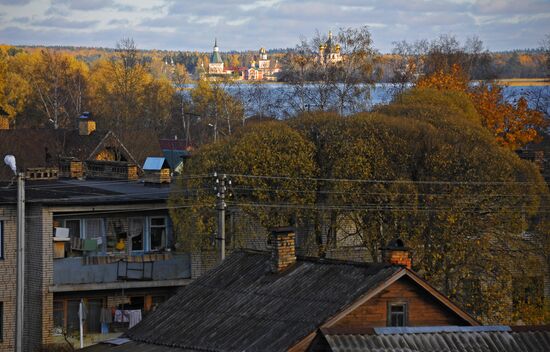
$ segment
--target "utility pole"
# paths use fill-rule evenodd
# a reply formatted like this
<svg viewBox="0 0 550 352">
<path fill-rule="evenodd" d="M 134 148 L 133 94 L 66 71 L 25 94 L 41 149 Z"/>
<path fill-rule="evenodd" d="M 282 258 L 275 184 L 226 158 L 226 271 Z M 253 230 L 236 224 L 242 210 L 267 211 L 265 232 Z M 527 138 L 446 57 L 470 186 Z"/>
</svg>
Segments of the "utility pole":
<svg viewBox="0 0 550 352">
<path fill-rule="evenodd" d="M 17 255 L 17 289 L 16 324 L 16 352 L 23 352 L 23 346 L 24 312 L 24 286 L 25 282 L 24 277 L 25 272 L 24 268 L 25 262 L 25 174 L 21 172 L 17 174 Z"/>
<path fill-rule="evenodd" d="M 227 177 L 225 174 L 221 175 L 214 173 L 214 176 L 216 184 L 215 191 L 216 189 L 216 196 L 217 200 L 216 205 L 216 209 L 218 214 L 217 229 L 217 235 L 216 239 L 218 242 L 218 248 L 220 252 L 220 259 L 222 262 L 225 258 L 225 212 L 227 205 L 225 202 L 225 198 L 227 189 L 226 182 L 231 186 L 231 180 L 227 181 Z"/>
</svg>

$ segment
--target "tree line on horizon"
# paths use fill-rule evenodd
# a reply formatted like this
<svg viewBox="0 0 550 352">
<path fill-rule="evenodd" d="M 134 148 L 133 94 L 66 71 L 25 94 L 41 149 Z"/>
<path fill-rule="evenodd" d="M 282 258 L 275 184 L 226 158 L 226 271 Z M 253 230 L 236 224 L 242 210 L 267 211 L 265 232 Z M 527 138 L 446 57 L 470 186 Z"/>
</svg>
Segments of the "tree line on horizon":
<svg viewBox="0 0 550 352">
<path fill-rule="evenodd" d="M 76 128 L 78 117 L 85 111 L 89 111 L 102 129 L 111 129 L 120 134 L 128 130 L 146 130 L 163 137 L 183 136 L 189 144 L 199 145 L 233 133 L 244 125 L 247 119 L 275 117 L 285 103 L 292 105 L 286 116 L 309 111 L 337 111 L 341 116 L 373 109 L 369 104 L 372 87 L 388 76 L 396 91 L 404 90 L 412 84 L 422 83 L 425 78 L 439 72 L 439 78 L 445 80 L 445 75 L 458 76 L 462 90 L 473 96 L 477 96 L 479 109 L 483 106 L 486 124 L 502 135 L 514 149 L 538 138 L 534 131 L 541 123 L 541 115 L 535 111 L 548 112 L 549 94 L 538 96 L 534 109 L 519 97 L 515 104 L 505 103 L 501 89 L 482 84 L 476 93 L 468 85 L 468 81 L 480 76 L 494 76 L 494 64 L 490 54 L 475 37 L 462 44 L 455 37 L 444 35 L 429 41 L 403 42 L 396 44 L 391 63 L 373 47 L 372 37 L 367 27 L 341 29 L 333 38 L 341 49 L 344 61 L 332 64 L 318 59 L 319 44 L 326 42 L 327 37 L 319 33 L 309 40 L 303 40 L 298 46 L 281 57 L 281 79 L 287 83 L 287 89 L 275 92 L 279 97 L 274 102 L 267 99 L 269 93 L 262 84 L 253 84 L 247 89 L 239 89 L 238 84 L 229 76 L 222 80 L 214 81 L 203 79 L 184 95 L 181 90 L 192 78 L 186 65 L 170 61 L 161 55 L 147 55 L 129 38 L 118 41 L 117 48 L 105 55 L 94 49 L 80 49 L 73 53 L 40 48 L 24 49 L 8 46 L 0 46 L 0 106 L 6 114 L 12 128 L 33 127 Z M 245 116 L 245 106 L 252 107 L 253 116 Z M 546 58 L 548 65 L 550 53 L 548 48 Z"/>
</svg>

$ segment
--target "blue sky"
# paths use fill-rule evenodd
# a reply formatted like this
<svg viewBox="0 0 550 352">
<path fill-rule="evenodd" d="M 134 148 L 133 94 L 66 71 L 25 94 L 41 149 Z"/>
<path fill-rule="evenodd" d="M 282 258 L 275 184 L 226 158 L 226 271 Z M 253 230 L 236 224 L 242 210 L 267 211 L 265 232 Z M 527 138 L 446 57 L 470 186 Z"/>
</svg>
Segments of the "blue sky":
<svg viewBox="0 0 550 352">
<path fill-rule="evenodd" d="M 119 38 L 132 37 L 140 49 L 211 50 L 213 39 L 217 37 L 222 51 L 267 48 L 294 47 L 302 35 L 310 39 L 317 30 L 324 32 L 344 27 L 370 26 L 376 48 L 384 52 L 390 51 L 394 41 L 434 38 L 441 34 L 452 34 L 463 40 L 470 36 L 478 36 L 490 50 L 537 47 L 545 35 L 550 33 L 550 0 L 364 0 L 229 0 L 223 1 L 193 0 L 0 0 L 0 43 L 46 45 L 70 45 L 114 47 Z"/>
</svg>

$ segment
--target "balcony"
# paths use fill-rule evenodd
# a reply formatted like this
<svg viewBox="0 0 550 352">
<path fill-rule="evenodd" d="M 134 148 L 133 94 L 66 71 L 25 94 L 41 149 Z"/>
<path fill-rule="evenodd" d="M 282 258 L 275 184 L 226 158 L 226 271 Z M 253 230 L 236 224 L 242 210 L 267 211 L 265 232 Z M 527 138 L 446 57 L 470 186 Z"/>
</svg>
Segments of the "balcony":
<svg viewBox="0 0 550 352">
<path fill-rule="evenodd" d="M 53 264 L 53 285 L 49 290 L 53 292 L 64 292 L 88 290 L 102 290 L 128 288 L 157 287 L 182 286 L 190 282 L 191 274 L 191 265 L 190 254 L 171 254 L 167 256 L 163 256 L 161 260 L 155 260 L 155 257 L 132 257 L 122 258 L 113 262 L 94 263 L 84 257 L 74 257 L 54 259 Z M 125 267 L 130 268 L 144 268 L 144 270 L 124 270 Z M 124 271 L 125 275 L 120 274 Z"/>
</svg>

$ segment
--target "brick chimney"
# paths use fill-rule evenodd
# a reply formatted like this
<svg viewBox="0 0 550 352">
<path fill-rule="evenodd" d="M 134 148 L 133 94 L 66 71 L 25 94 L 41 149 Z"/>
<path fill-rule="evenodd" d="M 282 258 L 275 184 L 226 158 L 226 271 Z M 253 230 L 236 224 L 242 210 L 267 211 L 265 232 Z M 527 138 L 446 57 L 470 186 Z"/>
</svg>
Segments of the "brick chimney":
<svg viewBox="0 0 550 352">
<path fill-rule="evenodd" d="M 295 232 L 293 228 L 286 227 L 284 228 L 279 228 L 272 230 L 271 237 L 272 252 L 271 255 L 271 271 L 274 273 L 280 273 L 290 266 L 296 263 L 295 244 Z"/>
<path fill-rule="evenodd" d="M 90 114 L 89 112 L 84 112 L 79 118 L 79 135 L 83 136 L 88 135 L 89 135 L 96 130 L 96 122 L 91 119 Z"/>
<path fill-rule="evenodd" d="M 7 130 L 9 129 L 9 125 L 8 114 L 0 105 L 0 130 Z"/>
<path fill-rule="evenodd" d="M 381 248 L 382 252 L 382 260 L 387 263 L 394 265 L 399 265 L 404 266 L 408 269 L 411 269 L 412 265 L 412 261 L 409 255 L 409 248 L 405 247 L 404 242 L 400 239 L 395 239 L 388 243 L 387 247 Z"/>
<path fill-rule="evenodd" d="M 9 128 L 9 120 L 5 117 L 0 115 L 0 130 L 8 130 Z"/>
</svg>

